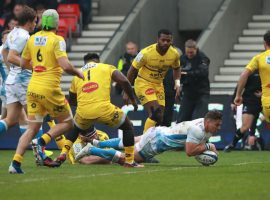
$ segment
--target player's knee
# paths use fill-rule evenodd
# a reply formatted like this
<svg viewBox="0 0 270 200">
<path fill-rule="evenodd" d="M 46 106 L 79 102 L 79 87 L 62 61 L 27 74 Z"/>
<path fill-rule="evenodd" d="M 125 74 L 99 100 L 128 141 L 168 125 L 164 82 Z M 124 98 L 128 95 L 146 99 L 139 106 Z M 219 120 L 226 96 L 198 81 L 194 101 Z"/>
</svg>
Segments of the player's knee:
<svg viewBox="0 0 270 200">
<path fill-rule="evenodd" d="M 153 108 L 151 108 L 152 113 L 151 114 L 150 119 L 154 120 L 155 121 L 159 124 L 161 124 L 163 120 L 163 113 L 161 108 L 159 107 L 155 109 Z"/>
<path fill-rule="evenodd" d="M 119 128 L 122 130 L 133 130 L 134 128 L 132 123 L 127 116 L 124 122 Z"/>
</svg>

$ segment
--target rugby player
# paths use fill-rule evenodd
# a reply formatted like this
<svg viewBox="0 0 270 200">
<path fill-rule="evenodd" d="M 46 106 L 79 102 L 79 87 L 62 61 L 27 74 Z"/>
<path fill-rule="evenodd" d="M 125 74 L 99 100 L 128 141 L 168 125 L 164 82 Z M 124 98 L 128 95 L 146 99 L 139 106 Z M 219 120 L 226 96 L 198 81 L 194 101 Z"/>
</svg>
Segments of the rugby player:
<svg viewBox="0 0 270 200">
<path fill-rule="evenodd" d="M 22 59 L 21 63 L 24 68 L 31 70 L 34 70 L 28 86 L 27 95 L 27 101 L 28 119 L 29 123 L 27 131 L 21 136 L 12 162 L 9 168 L 9 173 L 24 173 L 21 168 L 21 165 L 25 151 L 31 141 L 38 132 L 42 124 L 44 116 L 48 114 L 59 122 L 46 133 L 36 141 L 38 142 L 37 155 L 40 156 L 46 166 L 53 167 L 60 166 L 45 155 L 42 149 L 47 144 L 54 138 L 72 129 L 73 127 L 73 122 L 72 115 L 69 104 L 66 100 L 64 95 L 61 90 L 60 83 L 63 70 L 72 75 L 78 76 L 80 78 L 84 79 L 82 72 L 78 69 L 74 68 L 68 59 L 66 52 L 66 44 L 64 38 L 55 34 L 58 28 L 59 16 L 56 10 L 50 9 L 44 12 L 42 16 L 42 30 L 31 36 L 27 42 L 22 54 Z"/>
<path fill-rule="evenodd" d="M 144 108 L 148 113 L 148 117 L 145 123 L 144 128 L 144 133 L 150 127 L 154 126 L 158 123 L 159 125 L 162 122 L 165 103 L 165 96 L 164 91 L 163 80 L 169 68 L 173 68 L 173 75 L 175 83 L 174 88 L 176 91 L 176 99 L 180 94 L 180 77 L 181 75 L 179 53 L 177 49 L 172 46 L 173 39 L 172 34 L 169 30 L 163 29 L 158 32 L 158 36 L 157 43 L 151 45 L 143 49 L 139 53 L 133 61 L 131 66 L 128 72 L 127 77 L 131 84 L 135 83 L 134 84 L 135 92 L 139 100 L 144 107 Z M 162 112 L 156 121 L 151 120 L 151 115 L 152 113 L 151 108 L 160 108 Z M 128 96 L 124 93 L 123 97 L 126 104 L 128 104 Z"/>
</svg>

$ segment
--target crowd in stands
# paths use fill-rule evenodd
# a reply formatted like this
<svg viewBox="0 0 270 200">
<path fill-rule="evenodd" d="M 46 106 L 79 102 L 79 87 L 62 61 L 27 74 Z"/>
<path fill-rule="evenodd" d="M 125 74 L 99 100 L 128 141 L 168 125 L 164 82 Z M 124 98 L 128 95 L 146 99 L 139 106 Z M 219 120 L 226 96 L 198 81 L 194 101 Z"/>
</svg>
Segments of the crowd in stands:
<svg viewBox="0 0 270 200">
<path fill-rule="evenodd" d="M 0 8 L 0 34 L 5 30 L 11 30 L 17 25 L 17 21 L 16 16 L 23 8 L 24 5 L 27 5 L 35 9 L 37 13 L 37 26 L 36 31 L 42 30 L 41 29 L 41 16 L 43 12 L 47 9 L 56 9 L 56 11 L 60 4 L 78 4 L 80 8 L 80 11 L 82 15 L 82 24 L 84 28 L 86 28 L 88 23 L 91 22 L 91 7 L 92 1 L 90 0 L 0 0 L 1 7 Z M 75 20 L 79 21 L 79 17 Z"/>
</svg>

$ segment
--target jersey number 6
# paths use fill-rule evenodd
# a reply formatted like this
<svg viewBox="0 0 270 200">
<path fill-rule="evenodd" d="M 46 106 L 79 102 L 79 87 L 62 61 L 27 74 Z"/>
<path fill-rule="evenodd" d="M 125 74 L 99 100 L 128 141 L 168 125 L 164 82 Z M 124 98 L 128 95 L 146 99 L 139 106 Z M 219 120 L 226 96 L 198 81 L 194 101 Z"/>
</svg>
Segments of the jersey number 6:
<svg viewBox="0 0 270 200">
<path fill-rule="evenodd" d="M 42 62 L 43 58 L 40 52 L 40 49 L 39 49 L 36 56 L 37 56 L 37 60 L 40 62 Z"/>
</svg>

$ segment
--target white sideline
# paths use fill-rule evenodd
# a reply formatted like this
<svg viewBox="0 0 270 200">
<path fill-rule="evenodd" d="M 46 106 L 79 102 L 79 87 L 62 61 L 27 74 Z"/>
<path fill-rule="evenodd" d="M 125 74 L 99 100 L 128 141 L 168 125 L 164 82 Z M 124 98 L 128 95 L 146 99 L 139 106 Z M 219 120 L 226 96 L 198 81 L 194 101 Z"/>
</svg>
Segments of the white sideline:
<svg viewBox="0 0 270 200">
<path fill-rule="evenodd" d="M 80 175 L 65 177 L 65 179 L 73 179 L 86 178 L 102 176 L 120 175 L 133 174 L 146 173 L 150 173 L 166 171 L 174 171 L 191 168 L 194 169 L 204 167 L 199 165 L 200 166 L 188 167 L 177 167 L 169 169 L 164 169 L 148 170 L 132 171 L 113 173 L 106 173 L 94 174 L 84 175 Z M 14 183 L 20 183 L 35 182 L 39 182 L 51 180 L 55 180 L 55 177 L 50 177 L 46 178 L 34 178 L 30 179 L 18 180 L 14 181 Z M 6 182 L 0 181 L 0 185 L 8 183 L 9 182 Z M 19 175 L 22 176 L 26 176 L 24 175 Z M 135 168 L 134 170 L 136 170 Z"/>
<path fill-rule="evenodd" d="M 176 167 L 168 169 L 163 169 L 149 170 L 131 171 L 124 172 L 110 173 L 91 174 L 87 175 L 80 175 L 65 177 L 67 179 L 73 179 L 86 178 L 102 176 L 121 175 L 131 174 L 150 173 L 166 171 L 176 171 L 185 169 L 189 169 L 204 168 L 203 166 L 199 165 L 198 166 L 182 167 Z M 55 179 L 55 177 L 50 177 L 46 178 L 36 178 L 20 180 L 17 180 L 13 183 L 20 183 L 39 182 L 46 181 Z M 232 164 L 231 166 L 237 166 L 253 164 L 257 164 L 270 163 L 270 161 L 268 162 L 245 162 Z M 6 182 L 0 181 L 0 185 L 9 183 L 11 182 Z M 17 175 L 10 175 L 15 177 Z M 19 175 L 22 176 L 26 176 L 24 175 Z"/>
</svg>

